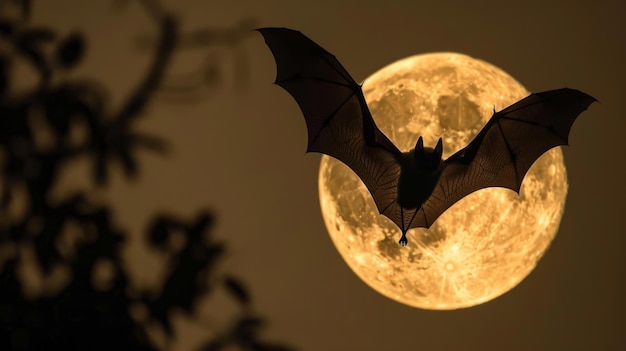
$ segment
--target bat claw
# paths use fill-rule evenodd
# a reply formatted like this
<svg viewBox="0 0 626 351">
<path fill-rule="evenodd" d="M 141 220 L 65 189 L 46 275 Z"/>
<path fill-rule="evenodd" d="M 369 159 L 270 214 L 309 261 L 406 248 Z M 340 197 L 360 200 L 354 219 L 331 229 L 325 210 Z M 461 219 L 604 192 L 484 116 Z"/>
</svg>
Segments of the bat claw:
<svg viewBox="0 0 626 351">
<path fill-rule="evenodd" d="M 408 244 L 408 240 L 405 235 L 404 233 L 399 241 L 399 244 L 403 247 L 407 246 Z"/>
</svg>

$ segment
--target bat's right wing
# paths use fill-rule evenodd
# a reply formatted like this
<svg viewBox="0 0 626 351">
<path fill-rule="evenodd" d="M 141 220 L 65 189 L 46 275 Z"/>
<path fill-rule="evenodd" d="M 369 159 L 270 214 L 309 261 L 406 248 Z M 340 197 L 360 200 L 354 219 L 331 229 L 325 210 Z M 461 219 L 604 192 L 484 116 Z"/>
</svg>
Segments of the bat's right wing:
<svg viewBox="0 0 626 351">
<path fill-rule="evenodd" d="M 277 67 L 277 75 L 275 83 L 289 92 L 297 102 L 305 118 L 308 132 L 308 143 L 307 152 L 319 152 L 336 158 L 351 168 L 365 184 L 374 199 L 380 213 L 384 214 L 402 228 L 402 221 L 397 200 L 397 186 L 400 173 L 399 157 L 401 153 L 397 148 L 376 126 L 364 99 L 360 84 L 355 82 L 334 56 L 298 31 L 282 28 L 262 28 L 258 30 L 263 36 L 275 59 Z"/>
<path fill-rule="evenodd" d="M 564 88 L 556 90 L 535 93 L 494 114 L 485 126 L 467 146 L 448 158 L 437 184 L 431 196 L 421 207 L 410 227 L 430 227 L 439 216 L 456 202 L 473 192 L 488 187 L 504 187 L 519 192 L 525 174 L 532 165 L 543 153 L 558 145 L 567 145 L 568 135 L 574 120 L 596 100 L 591 96 L 576 90 Z"/>
</svg>

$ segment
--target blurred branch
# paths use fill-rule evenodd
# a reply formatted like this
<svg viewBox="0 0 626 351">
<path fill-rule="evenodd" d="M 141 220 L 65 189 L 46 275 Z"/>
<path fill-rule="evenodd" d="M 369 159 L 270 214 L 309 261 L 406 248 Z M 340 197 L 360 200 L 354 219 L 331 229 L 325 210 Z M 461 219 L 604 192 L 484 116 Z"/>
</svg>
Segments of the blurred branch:
<svg viewBox="0 0 626 351">
<path fill-rule="evenodd" d="M 178 21 L 155 0 L 137 0 L 158 28 L 153 59 L 145 74 L 118 111 L 111 116 L 106 114 L 107 91 L 101 83 L 81 79 L 64 79 L 66 72 L 78 66 L 88 48 L 87 39 L 78 31 L 62 36 L 51 29 L 29 25 L 31 2 L 26 0 L 8 0 L 0 3 L 0 48 L 10 48 L 0 51 L 0 350 L 109 350 L 113 349 L 154 350 L 159 348 L 149 332 L 152 324 L 165 331 L 166 347 L 179 336 L 172 323 L 172 313 L 181 311 L 200 325 L 211 317 L 197 315 L 196 305 L 201 301 L 215 297 L 215 292 L 225 292 L 238 307 L 227 326 L 207 325 L 207 335 L 214 335 L 202 348 L 215 350 L 233 346 L 246 350 L 288 350 L 288 348 L 265 341 L 260 332 L 266 321 L 254 312 L 252 295 L 243 281 L 234 274 L 221 272 L 217 267 L 225 252 L 225 244 L 215 240 L 211 233 L 214 216 L 208 211 L 200 211 L 190 220 L 163 213 L 154 215 L 145 234 L 146 245 L 160 253 L 168 270 L 159 286 L 137 288 L 132 282 L 121 255 L 128 233 L 115 224 L 114 209 L 108 204 L 96 203 L 87 192 L 74 192 L 53 201 L 50 194 L 70 161 L 86 156 L 93 167 L 92 180 L 96 185 L 104 185 L 109 175 L 111 160 L 120 162 L 126 175 L 131 178 L 139 173 L 137 150 L 142 148 L 163 154 L 166 144 L 161 138 L 137 131 L 133 122 L 141 116 L 158 91 L 162 90 L 165 74 L 177 50 L 197 46 L 238 45 L 244 36 L 241 28 L 223 30 L 215 28 L 181 36 L 178 32 Z M 35 70 L 39 80 L 27 93 L 14 93 L 16 79 L 13 68 L 24 62 Z M 18 19 L 4 15 L 3 8 L 17 5 Z"/>
<path fill-rule="evenodd" d="M 173 16 L 164 14 L 156 1 L 150 0 L 144 0 L 142 3 L 159 25 L 159 40 L 154 60 L 144 79 L 135 92 L 131 93 L 130 97 L 118 114 L 116 119 L 123 123 L 139 114 L 146 105 L 152 95 L 159 86 L 174 50 L 178 39 L 178 24 Z"/>
<path fill-rule="evenodd" d="M 223 84 L 222 72 L 224 63 L 230 63 L 233 76 L 234 88 L 240 89 L 246 86 L 249 75 L 249 61 L 247 53 L 241 47 L 243 40 L 249 36 L 252 29 L 256 27 L 256 21 L 252 19 L 245 19 L 230 28 L 206 27 L 186 32 L 181 34 L 177 46 L 178 50 L 190 50 L 203 52 L 204 58 L 198 67 L 193 68 L 182 74 L 171 74 L 165 78 L 159 90 L 161 97 L 173 102 L 181 102 L 185 103 L 210 97 L 210 91 Z M 154 46 L 154 39 L 147 37 L 139 37 L 138 44 L 140 48 L 145 49 Z M 227 53 L 214 50 L 218 48 L 226 49 Z"/>
</svg>

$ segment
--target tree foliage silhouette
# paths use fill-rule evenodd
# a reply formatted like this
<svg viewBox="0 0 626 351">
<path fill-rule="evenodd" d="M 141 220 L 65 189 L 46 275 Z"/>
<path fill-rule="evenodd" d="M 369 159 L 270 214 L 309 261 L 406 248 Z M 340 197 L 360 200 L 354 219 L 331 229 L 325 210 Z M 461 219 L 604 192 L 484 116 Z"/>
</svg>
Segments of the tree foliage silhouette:
<svg viewBox="0 0 626 351">
<path fill-rule="evenodd" d="M 155 214 L 146 229 L 145 238 L 147 243 L 166 257 L 169 270 L 165 276 L 160 291 L 136 291 L 122 262 L 121 251 L 128 233 L 116 225 L 111 206 L 93 201 L 88 192 L 75 192 L 55 200 L 50 194 L 68 162 L 86 157 L 91 167 L 94 186 L 105 187 L 110 176 L 112 162 L 120 163 L 126 177 L 134 177 L 140 172 L 137 150 L 144 149 L 162 154 L 166 149 L 165 140 L 137 131 L 135 123 L 164 81 L 166 69 L 181 40 L 191 36 L 179 33 L 178 21 L 155 1 L 141 2 L 158 28 L 153 59 L 137 89 L 130 94 L 120 109 L 112 114 L 105 109 L 105 87 L 93 81 L 59 79 L 60 73 L 75 68 L 88 48 L 86 38 L 78 31 L 62 37 L 52 29 L 30 25 L 31 0 L 13 0 L 2 5 L 13 7 L 18 15 L 13 17 L 0 13 L 0 162 L 0 350 L 109 350 L 116 348 L 139 350 L 161 349 L 146 330 L 145 323 L 157 324 L 164 332 L 167 346 L 176 336 L 170 316 L 173 311 L 181 311 L 193 317 L 196 304 L 218 291 L 224 291 L 239 308 L 229 324 L 206 331 L 210 337 L 201 350 L 217 350 L 235 346 L 243 350 L 290 350 L 285 346 L 264 340 L 261 333 L 265 320 L 254 311 L 251 295 L 243 282 L 233 274 L 219 272 L 216 268 L 225 252 L 225 245 L 210 235 L 214 216 L 208 211 L 200 210 L 189 220 L 166 213 Z M 13 69 L 18 61 L 25 62 L 37 72 L 37 82 L 34 88 L 18 94 L 11 90 L 16 78 Z M 234 45 L 243 35 L 223 36 L 216 36 Z M 86 138 L 73 138 L 73 130 L 83 127 L 86 131 Z M 182 234 L 183 244 L 173 245 L 174 238 Z"/>
</svg>

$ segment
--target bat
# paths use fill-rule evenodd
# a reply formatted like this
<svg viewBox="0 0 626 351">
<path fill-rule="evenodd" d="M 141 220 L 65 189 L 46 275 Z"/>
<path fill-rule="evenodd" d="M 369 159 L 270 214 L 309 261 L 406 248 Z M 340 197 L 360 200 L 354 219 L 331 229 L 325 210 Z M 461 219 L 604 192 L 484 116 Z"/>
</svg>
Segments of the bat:
<svg viewBox="0 0 626 351">
<path fill-rule="evenodd" d="M 575 119 L 596 99 L 580 91 L 567 88 L 534 93 L 494 114 L 469 144 L 446 159 L 442 161 L 443 143 L 441 137 L 434 148 L 425 147 L 421 135 L 410 152 L 401 152 L 376 126 L 363 95 L 361 87 L 349 74 L 335 57 L 299 31 L 283 28 L 259 28 L 260 32 L 273 55 L 277 67 L 276 84 L 285 89 L 297 102 L 305 118 L 308 135 L 307 152 L 316 152 L 332 156 L 350 167 L 367 187 L 380 213 L 395 223 L 403 233 L 398 243 L 405 247 L 408 243 L 406 236 L 408 229 L 420 227 L 429 228 L 443 212 L 465 196 L 480 189 L 490 187 L 504 187 L 519 193 L 524 176 L 533 163 L 544 153 L 554 147 L 568 144 L 568 135 Z"/>
</svg>

